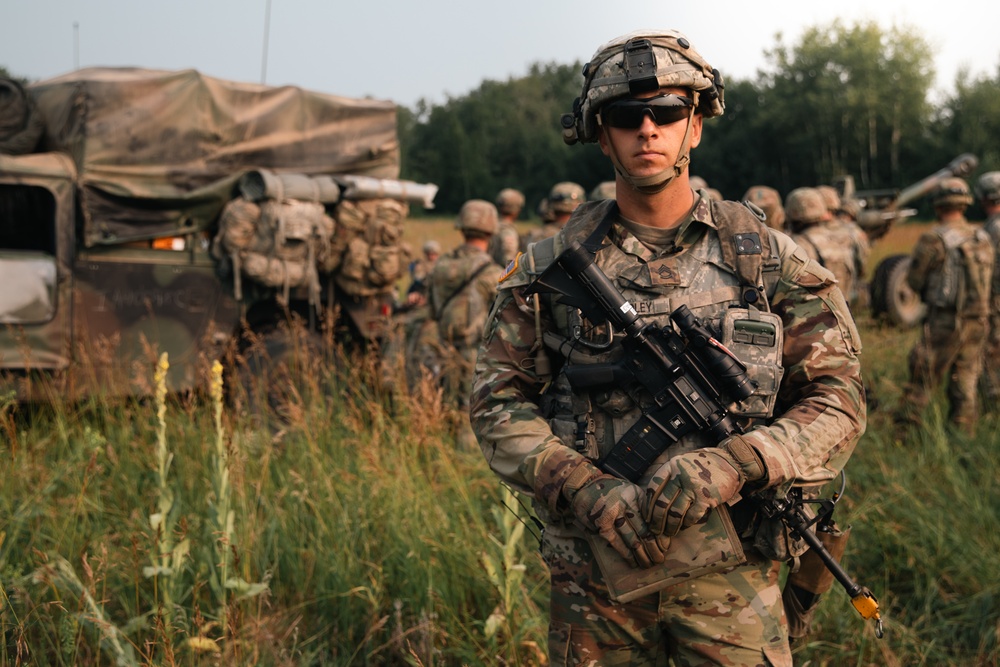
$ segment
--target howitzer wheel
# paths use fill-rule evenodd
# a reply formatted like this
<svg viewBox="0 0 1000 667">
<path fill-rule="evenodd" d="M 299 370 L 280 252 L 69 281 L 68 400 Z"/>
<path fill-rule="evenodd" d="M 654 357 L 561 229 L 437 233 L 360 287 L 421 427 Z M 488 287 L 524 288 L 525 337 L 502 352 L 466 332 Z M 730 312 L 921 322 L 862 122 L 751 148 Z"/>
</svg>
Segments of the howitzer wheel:
<svg viewBox="0 0 1000 667">
<path fill-rule="evenodd" d="M 888 256 L 877 265 L 871 283 L 871 310 L 874 317 L 882 316 L 896 326 L 907 328 L 915 326 L 922 321 L 926 309 L 920 298 L 908 285 L 905 279 L 910 263 L 909 255 L 900 255 Z"/>
</svg>

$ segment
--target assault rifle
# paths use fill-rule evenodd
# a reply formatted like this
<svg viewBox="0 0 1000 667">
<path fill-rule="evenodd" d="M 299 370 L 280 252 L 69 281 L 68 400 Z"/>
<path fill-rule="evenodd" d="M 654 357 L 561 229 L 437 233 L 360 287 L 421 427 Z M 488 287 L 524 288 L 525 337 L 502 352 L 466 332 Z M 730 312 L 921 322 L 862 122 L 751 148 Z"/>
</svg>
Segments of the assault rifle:
<svg viewBox="0 0 1000 667">
<path fill-rule="evenodd" d="M 560 302 L 579 309 L 590 323 L 608 322 L 612 328 L 623 333 L 624 356 L 620 362 L 568 366 L 563 370 L 574 389 L 637 383 L 652 395 L 653 405 L 596 465 L 605 472 L 636 482 L 659 455 L 671 445 L 692 432 L 705 432 L 716 443 L 744 431 L 726 406 L 749 398 L 755 389 L 743 363 L 716 339 L 684 304 L 669 314 L 674 326 L 661 327 L 646 322 L 594 261 L 594 255 L 575 241 L 525 289 L 525 295 L 547 292 L 557 294 Z M 832 512 L 832 503 L 811 520 L 803 509 L 802 494 L 794 492 L 782 497 L 753 497 L 766 517 L 780 519 L 792 533 L 810 546 L 850 596 L 854 607 L 866 620 L 875 619 L 877 637 L 884 636 L 877 600 L 870 590 L 855 583 L 809 528 Z"/>
</svg>

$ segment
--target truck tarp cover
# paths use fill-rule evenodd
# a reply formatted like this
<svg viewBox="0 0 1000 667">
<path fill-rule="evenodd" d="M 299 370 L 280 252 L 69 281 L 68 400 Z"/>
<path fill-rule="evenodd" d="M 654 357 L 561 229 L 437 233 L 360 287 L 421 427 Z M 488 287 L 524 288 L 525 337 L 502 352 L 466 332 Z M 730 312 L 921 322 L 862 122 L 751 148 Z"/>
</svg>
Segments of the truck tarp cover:
<svg viewBox="0 0 1000 667">
<path fill-rule="evenodd" d="M 219 80 L 192 70 L 171 72 L 129 68 L 89 68 L 30 85 L 29 90 L 47 124 L 41 150 L 68 151 L 77 166 L 81 210 L 84 217 L 83 242 L 88 246 L 151 238 L 208 228 L 228 200 L 234 196 L 238 178 L 247 171 L 257 169 L 313 175 L 352 174 L 391 179 L 399 177 L 399 150 L 396 129 L 396 106 L 390 101 L 354 99 L 312 92 L 293 86 L 276 87 Z"/>
</svg>

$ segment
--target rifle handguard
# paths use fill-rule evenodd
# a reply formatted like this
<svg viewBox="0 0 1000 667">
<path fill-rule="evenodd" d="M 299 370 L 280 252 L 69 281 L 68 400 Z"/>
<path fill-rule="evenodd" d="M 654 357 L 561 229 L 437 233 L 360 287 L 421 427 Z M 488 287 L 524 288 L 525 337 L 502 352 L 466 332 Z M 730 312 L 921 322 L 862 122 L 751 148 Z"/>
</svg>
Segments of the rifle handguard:
<svg viewBox="0 0 1000 667">
<path fill-rule="evenodd" d="M 740 435 L 734 435 L 721 443 L 718 447 L 730 455 L 738 465 L 747 483 L 754 483 L 766 479 L 766 467 L 757 450 Z"/>
</svg>

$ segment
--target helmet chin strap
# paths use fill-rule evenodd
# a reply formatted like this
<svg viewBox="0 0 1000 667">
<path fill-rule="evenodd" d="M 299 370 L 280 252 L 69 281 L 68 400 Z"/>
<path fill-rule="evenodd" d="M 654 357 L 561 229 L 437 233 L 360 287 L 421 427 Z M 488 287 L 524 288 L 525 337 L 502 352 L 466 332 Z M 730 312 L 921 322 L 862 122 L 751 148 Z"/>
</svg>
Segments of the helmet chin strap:
<svg viewBox="0 0 1000 667">
<path fill-rule="evenodd" d="M 674 166 L 648 176 L 638 177 L 632 176 L 624 167 L 620 161 L 613 143 L 608 140 L 609 156 L 617 173 L 631 186 L 636 190 L 644 194 L 655 194 L 665 189 L 690 164 L 690 139 L 694 115 L 698 102 L 698 93 L 693 91 L 694 102 L 689 113 L 684 136 Z"/>
</svg>

